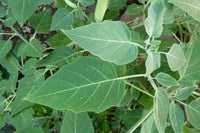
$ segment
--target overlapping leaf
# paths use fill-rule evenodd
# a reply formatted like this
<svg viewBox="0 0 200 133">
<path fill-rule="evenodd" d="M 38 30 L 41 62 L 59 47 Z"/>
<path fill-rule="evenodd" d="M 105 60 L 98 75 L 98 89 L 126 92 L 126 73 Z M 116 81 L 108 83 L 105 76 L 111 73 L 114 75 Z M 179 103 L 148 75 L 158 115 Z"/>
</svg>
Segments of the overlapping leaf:
<svg viewBox="0 0 200 133">
<path fill-rule="evenodd" d="M 111 64 L 104 62 L 97 58 L 87 57 L 89 58 L 79 58 L 73 63 L 69 65 L 63 67 L 54 75 L 47 79 L 45 83 L 41 85 L 42 86 L 24 99 L 28 100 L 28 101 L 45 105 L 51 107 L 55 109 L 64 110 L 68 109 L 77 112 L 89 111 L 100 112 L 112 106 L 115 106 L 119 104 L 124 94 L 124 82 L 116 77 L 118 77 L 116 68 Z"/>
</svg>

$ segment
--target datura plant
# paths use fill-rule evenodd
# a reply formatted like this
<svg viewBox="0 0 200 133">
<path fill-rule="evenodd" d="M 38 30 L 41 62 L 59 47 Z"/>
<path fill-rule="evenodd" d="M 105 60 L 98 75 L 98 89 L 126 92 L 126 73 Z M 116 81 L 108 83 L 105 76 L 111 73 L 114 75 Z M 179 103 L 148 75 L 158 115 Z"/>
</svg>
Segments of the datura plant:
<svg viewBox="0 0 200 133">
<path fill-rule="evenodd" d="M 0 133 L 122 133 L 200 133 L 200 128 L 200 51 L 200 0 L 0 0 Z"/>
</svg>

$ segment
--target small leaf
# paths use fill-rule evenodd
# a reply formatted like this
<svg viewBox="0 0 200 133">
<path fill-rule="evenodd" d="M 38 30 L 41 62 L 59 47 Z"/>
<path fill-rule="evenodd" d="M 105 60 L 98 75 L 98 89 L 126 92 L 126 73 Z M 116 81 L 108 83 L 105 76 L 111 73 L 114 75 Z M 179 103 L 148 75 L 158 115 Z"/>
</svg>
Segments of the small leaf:
<svg viewBox="0 0 200 133">
<path fill-rule="evenodd" d="M 165 129 L 167 125 L 167 119 L 169 108 L 169 98 L 167 90 L 166 90 L 162 88 L 158 88 L 156 91 L 154 101 L 154 114 L 153 112 L 154 116 L 155 124 L 159 132 L 160 133 L 165 133 Z"/>
<path fill-rule="evenodd" d="M 142 13 L 143 9 L 143 7 L 137 4 L 133 4 L 129 5 L 125 13 L 125 14 L 129 15 L 138 14 Z"/>
<path fill-rule="evenodd" d="M 200 15 L 199 17 L 200 11 L 200 7 L 199 9 L 200 1 L 198 0 L 169 0 L 170 3 L 172 3 L 181 9 L 185 12 L 187 13 L 195 19 L 195 20 L 200 21 Z"/>
<path fill-rule="evenodd" d="M 3 57 L 4 57 L 8 54 L 12 47 L 12 42 L 10 40 L 6 41 L 0 40 L 0 56 Z"/>
<path fill-rule="evenodd" d="M 138 50 L 136 46 L 136 43 L 131 42 L 131 33 L 127 26 L 124 23 L 120 22 L 105 21 L 101 23 L 92 24 L 78 28 L 66 31 L 62 30 L 64 34 L 65 34 L 71 39 L 76 42 L 84 49 L 88 51 L 106 61 L 112 62 L 118 65 L 121 65 L 126 64 L 135 60 L 137 56 L 138 52 Z"/>
<path fill-rule="evenodd" d="M 171 76 L 165 73 L 161 72 L 158 74 L 157 74 L 155 78 L 158 82 L 159 83 L 164 86 L 168 87 L 177 86 L 179 85 L 178 81 Z"/>
<path fill-rule="evenodd" d="M 72 55 L 73 54 L 73 50 L 69 47 L 65 46 L 62 46 L 58 47 L 45 58 L 44 59 L 37 62 L 36 65 L 38 67 L 43 67 L 48 65 L 52 65 L 60 67 L 67 63 L 68 56 Z"/>
<path fill-rule="evenodd" d="M 109 0 L 109 7 L 107 7 L 111 10 L 118 10 L 122 8 L 126 5 L 126 0 Z"/>
<path fill-rule="evenodd" d="M 86 112 L 80 113 L 75 113 L 68 111 L 65 115 L 63 120 L 60 132 L 63 133 L 94 133 L 94 131 L 93 127 L 92 122 L 87 113 Z"/>
<path fill-rule="evenodd" d="M 199 107 L 200 103 L 200 98 L 195 99 L 197 100 L 192 101 L 189 105 L 185 106 L 186 111 L 187 119 L 191 124 L 193 126 L 197 129 L 200 130 L 200 123 L 199 125 L 200 119 L 200 105 Z"/>
<path fill-rule="evenodd" d="M 48 106 L 55 109 L 62 110 L 71 110 L 75 112 L 80 112 L 89 111 L 100 112 L 110 107 L 119 105 L 122 98 L 124 94 L 124 84 L 123 80 L 119 79 L 117 72 L 117 68 L 111 64 L 104 62 L 98 58 L 90 57 L 86 58 L 80 57 L 70 64 L 62 67 L 59 71 L 49 78 L 43 83 L 39 89 L 28 95 L 25 99 L 32 102 Z M 79 69 L 83 67 L 85 69 Z"/>
<path fill-rule="evenodd" d="M 39 12 L 39 13 L 32 16 L 29 20 L 31 26 L 34 27 L 37 33 L 48 33 L 50 31 L 51 19 L 52 19 L 50 10 L 44 10 L 46 11 Z"/>
<path fill-rule="evenodd" d="M 15 18 L 19 23 L 22 26 L 29 18 L 35 11 L 37 8 L 39 4 L 39 0 L 8 0 L 9 5 Z"/>
<path fill-rule="evenodd" d="M 74 10 L 73 10 L 70 12 L 64 8 L 60 8 L 62 9 L 58 9 L 54 15 L 53 18 L 51 25 L 51 31 L 53 30 L 57 30 L 69 28 L 67 27 L 72 24 L 74 21 L 74 14 L 73 16 Z"/>
<path fill-rule="evenodd" d="M 153 113 L 152 115 L 148 117 L 148 118 L 142 125 L 142 127 L 140 133 L 158 133 L 157 128 L 156 129 Z"/>
<path fill-rule="evenodd" d="M 101 22 L 102 21 L 106 11 L 108 7 L 109 1 L 110 0 L 97 0 L 97 2 L 95 10 L 95 19 L 97 22 Z"/>
<path fill-rule="evenodd" d="M 157 38 L 161 36 L 163 30 L 163 26 L 164 14 L 165 6 L 163 0 L 154 0 L 150 6 L 148 10 L 148 16 L 145 20 L 144 23 L 145 29 L 149 36 L 152 37 L 153 37 Z"/>
<path fill-rule="evenodd" d="M 179 105 L 175 104 L 175 103 L 173 100 L 170 105 L 169 114 L 170 121 L 172 125 L 172 127 L 175 133 L 181 133 L 183 132 L 184 118 L 184 113 L 182 109 Z"/>
<path fill-rule="evenodd" d="M 176 92 L 174 96 L 176 98 L 180 100 L 186 100 L 192 93 L 196 88 L 197 87 L 186 87 L 182 88 L 179 88 Z"/>
<path fill-rule="evenodd" d="M 161 62 L 160 53 L 156 52 L 149 52 L 148 55 L 145 65 L 146 67 L 146 74 L 150 74 L 155 70 L 159 68 L 160 68 L 161 64 Z"/>
<path fill-rule="evenodd" d="M 186 62 L 186 59 L 183 51 L 181 47 L 179 46 L 181 45 L 175 44 L 174 43 L 172 47 L 171 47 L 169 52 L 167 53 L 166 54 L 167 59 L 169 66 L 172 71 L 177 71 L 181 69 Z"/>
</svg>

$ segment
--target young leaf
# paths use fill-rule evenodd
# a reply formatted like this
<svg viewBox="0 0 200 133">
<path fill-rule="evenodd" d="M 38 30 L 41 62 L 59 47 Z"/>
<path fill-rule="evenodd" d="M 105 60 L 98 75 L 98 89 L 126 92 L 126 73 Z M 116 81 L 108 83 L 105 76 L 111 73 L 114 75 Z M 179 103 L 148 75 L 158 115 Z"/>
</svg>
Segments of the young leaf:
<svg viewBox="0 0 200 133">
<path fill-rule="evenodd" d="M 131 33 L 127 26 L 123 23 L 121 22 L 103 21 L 105 22 L 94 24 L 92 24 L 78 28 L 71 30 L 67 30 L 69 31 L 62 30 L 64 34 L 65 34 L 71 39 L 76 42 L 84 49 L 88 51 L 106 61 L 112 62 L 118 65 L 121 65 L 126 64 L 135 60 L 137 56 L 138 52 L 136 45 L 140 45 L 135 43 L 131 42 Z"/>
<path fill-rule="evenodd" d="M 172 3 L 181 9 L 185 12 L 187 13 L 195 19 L 195 20 L 200 21 L 200 15 L 199 17 L 200 11 L 200 7 L 199 9 L 200 1 L 198 0 L 169 0 L 170 3 Z"/>
<path fill-rule="evenodd" d="M 178 81 L 171 76 L 165 73 L 161 72 L 157 74 L 155 78 L 158 82 L 159 83 L 164 86 L 168 87 L 177 86 L 179 85 Z"/>
<path fill-rule="evenodd" d="M 62 110 L 72 110 L 75 112 L 80 112 L 89 111 L 100 112 L 112 106 L 120 105 L 119 104 L 124 94 L 124 84 L 123 80 L 119 79 L 117 74 L 116 67 L 97 58 L 91 57 L 86 58 L 82 57 L 77 59 L 72 63 L 63 67 L 55 74 L 45 81 L 39 89 L 35 91 L 31 94 L 26 97 L 26 100 L 51 107 L 55 109 Z M 85 69 L 79 69 L 83 67 Z"/>
<path fill-rule="evenodd" d="M 156 91 L 154 101 L 154 114 L 153 112 L 154 116 L 155 124 L 159 132 L 160 133 L 164 133 L 165 131 L 165 129 L 167 125 L 167 119 L 169 108 L 169 98 L 167 90 L 166 90 L 162 88 L 158 88 Z"/>
<path fill-rule="evenodd" d="M 181 69 L 186 62 L 186 59 L 183 51 L 181 47 L 179 46 L 181 45 L 175 44 L 174 43 L 172 47 L 171 47 L 169 52 L 167 53 L 166 54 L 167 59 L 169 66 L 172 71 L 177 71 Z"/>
<path fill-rule="evenodd" d="M 28 133 L 26 132 L 35 133 L 43 133 L 43 132 L 42 128 L 33 127 L 32 122 L 32 117 L 33 113 L 34 113 L 32 109 L 28 109 L 24 111 L 19 114 L 12 119 L 12 121 L 11 121 L 14 126 L 17 130 L 16 129 L 15 133 Z"/>
<path fill-rule="evenodd" d="M 51 20 L 52 18 L 50 10 L 46 10 L 46 11 L 39 12 L 39 13 L 32 16 L 29 20 L 31 26 L 34 27 L 36 32 L 39 33 L 48 33 L 50 30 Z"/>
<path fill-rule="evenodd" d="M 109 2 L 109 0 L 97 0 L 97 2 L 95 10 L 95 19 L 97 22 L 101 22 L 103 19 L 105 13 L 107 9 Z"/>
<path fill-rule="evenodd" d="M 186 100 L 192 93 L 196 88 L 197 87 L 186 87 L 182 88 L 179 88 L 176 92 L 174 96 L 176 98 L 180 100 Z"/>
<path fill-rule="evenodd" d="M 39 0 L 8 0 L 9 5 L 15 18 L 19 23 L 22 26 L 29 18 L 35 11 L 37 9 L 39 2 Z"/>
<path fill-rule="evenodd" d="M 109 8 L 111 10 L 118 10 L 122 8 L 124 8 L 122 7 L 126 5 L 126 0 L 110 0 L 109 3 L 108 9 Z"/>
<path fill-rule="evenodd" d="M 69 111 L 67 112 L 66 113 L 64 117 L 60 131 L 62 133 L 94 133 L 94 131 L 93 127 L 92 122 L 87 113 L 86 112 L 80 113 L 74 113 Z"/>
<path fill-rule="evenodd" d="M 153 114 L 150 116 L 149 117 L 142 125 L 142 127 L 140 133 L 158 133 L 157 128 L 156 128 Z"/>
<path fill-rule="evenodd" d="M 6 41 L 0 40 L 0 57 L 4 57 L 8 54 L 12 47 L 12 42 L 10 40 Z"/>
<path fill-rule="evenodd" d="M 184 65 L 184 66 L 180 71 L 180 83 L 184 84 L 185 85 L 192 85 L 196 83 L 196 82 L 200 80 L 200 62 L 199 58 L 200 54 L 200 47 L 199 43 L 200 41 L 197 36 L 194 36 L 192 39 L 191 43 L 187 45 L 187 48 L 185 49 L 186 61 L 186 65 Z"/>
<path fill-rule="evenodd" d="M 184 118 L 184 113 L 180 106 L 174 103 L 176 102 L 172 101 L 170 105 L 169 114 L 170 121 L 172 125 L 172 127 L 175 133 L 181 133 L 183 132 Z"/>
<path fill-rule="evenodd" d="M 200 105 L 199 107 L 200 103 L 200 98 L 195 99 L 197 100 L 192 101 L 189 105 L 185 106 L 186 111 L 187 119 L 192 125 L 193 126 L 197 129 L 200 130 L 200 123 L 199 125 L 200 119 Z"/>
<path fill-rule="evenodd" d="M 150 74 L 155 70 L 159 68 L 160 68 L 161 64 L 161 62 L 160 53 L 156 52 L 149 52 L 148 55 L 145 65 L 146 67 L 146 74 Z"/>
<path fill-rule="evenodd" d="M 164 14 L 165 6 L 163 0 L 154 0 L 150 6 L 148 10 L 148 16 L 144 22 L 145 29 L 147 33 L 150 37 L 153 37 L 157 38 L 161 36 L 163 30 L 163 26 Z"/>
<path fill-rule="evenodd" d="M 73 10 L 70 12 L 64 8 L 60 8 L 62 9 L 58 9 L 54 15 L 53 18 L 51 25 L 51 31 L 54 30 L 66 29 L 66 28 L 74 22 L 74 14 L 73 16 L 74 10 Z"/>
<path fill-rule="evenodd" d="M 35 39 L 32 40 L 32 41 L 26 44 L 27 43 L 22 43 L 17 46 L 16 51 L 17 56 L 20 56 L 24 58 L 25 57 L 41 57 L 43 53 L 42 53 L 43 51 L 39 40 Z"/>
<path fill-rule="evenodd" d="M 60 67 L 67 63 L 68 56 L 72 55 L 73 54 L 73 50 L 69 47 L 65 46 L 61 46 L 59 47 L 58 47 L 51 53 L 45 58 L 44 59 L 37 62 L 36 65 L 38 67 L 43 67 L 49 65 L 59 66 Z"/>
</svg>

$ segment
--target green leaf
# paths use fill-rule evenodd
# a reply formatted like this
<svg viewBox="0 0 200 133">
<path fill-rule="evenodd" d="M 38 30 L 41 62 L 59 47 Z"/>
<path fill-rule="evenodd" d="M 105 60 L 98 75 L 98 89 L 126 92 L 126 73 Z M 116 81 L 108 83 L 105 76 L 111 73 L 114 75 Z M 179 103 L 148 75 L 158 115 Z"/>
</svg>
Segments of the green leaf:
<svg viewBox="0 0 200 133">
<path fill-rule="evenodd" d="M 67 111 L 65 115 L 63 120 L 60 132 L 63 133 L 94 133 L 94 131 L 93 127 L 92 122 L 87 113 L 86 112 L 80 113 L 75 113 Z"/>
<path fill-rule="evenodd" d="M 197 100 L 192 101 L 189 105 L 185 106 L 186 111 L 187 119 L 190 123 L 190 124 L 196 128 L 196 129 L 200 130 L 200 123 L 199 125 L 200 119 L 200 105 L 199 107 L 200 103 L 200 98 L 195 99 Z"/>
<path fill-rule="evenodd" d="M 200 6 L 199 8 L 200 2 L 199 0 L 191 0 L 193 1 L 189 0 L 169 0 L 170 3 L 172 3 L 181 9 L 185 12 L 187 13 L 195 19 L 195 20 L 200 21 L 200 15 L 199 17 L 200 11 Z"/>
<path fill-rule="evenodd" d="M 42 84 L 40 88 L 29 95 L 26 98 L 28 101 L 44 105 L 60 110 L 71 110 L 75 112 L 80 112 L 89 111 L 100 112 L 110 107 L 119 105 L 122 98 L 124 94 L 124 84 L 123 80 L 118 79 L 116 68 L 111 64 L 104 62 L 98 58 L 90 57 L 86 58 L 82 57 L 77 59 L 72 63 L 63 67 L 55 74 L 46 80 L 44 84 Z M 79 69 L 83 67 L 85 69 Z"/>
<path fill-rule="evenodd" d="M 12 47 L 12 42 L 10 40 L 6 41 L 0 40 L 0 56 L 3 57 L 4 57 L 8 54 Z"/>
<path fill-rule="evenodd" d="M 61 47 L 58 47 L 51 53 L 45 58 L 44 59 L 37 62 L 36 65 L 38 67 L 43 67 L 49 65 L 57 66 L 60 67 L 67 63 L 68 56 L 72 55 L 73 54 L 73 50 L 69 47 L 63 46 L 59 46 Z"/>
<path fill-rule="evenodd" d="M 74 21 L 74 14 L 73 16 L 74 10 L 73 10 L 70 12 L 64 8 L 60 8 L 62 9 L 58 9 L 54 15 L 52 21 L 51 26 L 50 30 L 51 28 L 51 32 L 53 30 L 57 30 L 69 28 L 67 27 L 70 26 Z"/>
<path fill-rule="evenodd" d="M 185 66 L 186 60 L 186 59 L 183 51 L 181 47 L 179 47 L 181 46 L 177 44 L 173 44 L 168 53 L 166 53 L 166 55 L 168 63 L 169 66 L 172 71 L 176 71 L 180 70 L 183 66 L 184 64 Z"/>
<path fill-rule="evenodd" d="M 167 119 L 169 108 L 169 98 L 167 90 L 166 90 L 162 88 L 158 88 L 156 91 L 154 101 L 154 114 L 153 112 L 154 116 L 155 124 L 159 132 L 160 133 L 165 133 L 165 129 L 167 125 Z"/>
<path fill-rule="evenodd" d="M 108 8 L 112 10 L 117 10 L 123 8 L 123 6 L 127 5 L 126 4 L 126 0 L 110 0 L 109 3 L 109 4 Z"/>
<path fill-rule="evenodd" d="M 96 2 L 93 0 L 79 0 L 80 4 L 83 6 L 90 6 L 94 4 Z"/>
<path fill-rule="evenodd" d="M 66 34 L 65 36 L 61 31 L 58 31 L 57 34 L 56 34 L 48 39 L 47 42 L 49 46 L 53 47 L 57 47 L 69 44 L 71 41 L 67 36 L 66 38 Z"/>
<path fill-rule="evenodd" d="M 165 6 L 163 0 L 154 0 L 150 6 L 148 10 L 148 16 L 145 20 L 144 23 L 145 29 L 147 33 L 150 37 L 154 37 L 157 38 L 161 36 L 163 30 L 163 26 L 164 14 Z"/>
<path fill-rule="evenodd" d="M 161 72 L 157 74 L 155 78 L 158 82 L 159 83 L 164 86 L 168 87 L 177 86 L 179 85 L 178 81 L 171 76 L 171 75 Z"/>
<path fill-rule="evenodd" d="M 32 126 L 32 114 L 34 113 L 32 109 L 28 109 L 24 111 L 18 115 L 13 118 L 11 122 L 17 130 L 16 129 L 15 133 L 28 133 L 26 132 L 35 133 L 43 133 L 43 132 L 42 128 L 37 128 Z"/>
<path fill-rule="evenodd" d="M 192 39 L 191 43 L 187 44 L 186 48 L 184 49 L 186 58 L 186 63 L 180 71 L 179 74 L 180 72 L 180 83 L 182 83 L 184 85 L 192 85 L 196 83 L 196 82 L 200 80 L 200 62 L 199 58 L 200 54 L 200 47 L 199 43 L 200 41 L 197 36 L 194 36 Z"/>
<path fill-rule="evenodd" d="M 40 86 L 45 80 L 44 75 L 44 71 L 40 70 L 38 70 L 31 76 L 26 76 L 22 79 L 19 82 L 19 87 L 17 88 L 16 97 L 14 101 L 13 103 L 12 101 L 11 107 L 12 111 L 12 115 L 14 115 L 27 108 L 28 107 L 30 107 L 33 103 L 28 102 L 23 99 L 26 95 L 35 90 L 39 88 L 37 87 L 41 87 Z"/>
<path fill-rule="evenodd" d="M 157 128 L 156 129 L 153 113 L 152 115 L 148 117 L 148 118 L 142 125 L 142 127 L 140 133 L 158 133 Z"/>
<path fill-rule="evenodd" d="M 27 43 L 22 43 L 17 46 L 16 51 L 17 56 L 20 56 L 24 58 L 25 57 L 41 57 L 43 55 L 43 51 L 40 41 L 36 39 L 32 39 L 34 40 L 30 40 L 32 41 L 30 42 L 26 44 Z"/>
<path fill-rule="evenodd" d="M 34 13 L 38 6 L 39 0 L 8 0 L 9 5 L 15 18 L 19 23 L 21 26 L 28 20 L 30 16 Z"/>
<path fill-rule="evenodd" d="M 164 24 L 169 24 L 174 22 L 175 17 L 174 8 L 173 4 L 169 3 L 166 1 L 165 2 L 165 7 L 164 20 Z"/>
<path fill-rule="evenodd" d="M 84 49 L 88 51 L 106 61 L 112 62 L 119 65 L 126 64 L 135 60 L 137 56 L 138 50 L 136 46 L 136 43 L 131 42 L 131 35 L 130 31 L 126 25 L 124 23 L 120 22 L 104 21 L 105 22 L 94 24 L 92 24 L 78 28 L 72 30 L 68 30 L 68 31 L 63 30 L 64 35 L 65 34 L 71 39 L 76 42 Z"/>
<path fill-rule="evenodd" d="M 145 63 L 146 69 L 146 74 L 150 74 L 155 70 L 159 68 L 160 68 L 161 64 L 161 60 L 160 53 L 156 52 L 149 52 L 148 55 L 147 59 Z"/>
<path fill-rule="evenodd" d="M 34 27 L 36 32 L 39 33 L 48 33 L 50 31 L 51 19 L 52 19 L 51 15 L 51 11 L 49 10 L 44 10 L 46 11 L 39 12 L 39 13 L 32 16 L 29 20 L 31 26 Z"/>
<path fill-rule="evenodd" d="M 97 2 L 95 10 L 95 18 L 96 22 L 101 22 L 103 19 L 106 11 L 108 7 L 109 1 L 110 0 L 97 0 Z"/>
<path fill-rule="evenodd" d="M 130 15 L 128 14 L 132 15 L 134 14 L 138 14 L 142 13 L 143 9 L 143 7 L 137 4 L 133 4 L 129 5 L 125 13 L 126 14 Z"/>
<path fill-rule="evenodd" d="M 184 113 L 182 109 L 179 105 L 175 104 L 175 103 L 173 100 L 170 105 L 169 111 L 169 115 L 170 121 L 172 125 L 172 127 L 175 133 L 181 133 L 183 132 L 184 118 Z"/>
<path fill-rule="evenodd" d="M 176 92 L 174 96 L 176 98 L 180 100 L 186 100 L 192 93 L 196 88 L 197 87 L 186 87 L 182 88 L 179 88 Z"/>
</svg>

